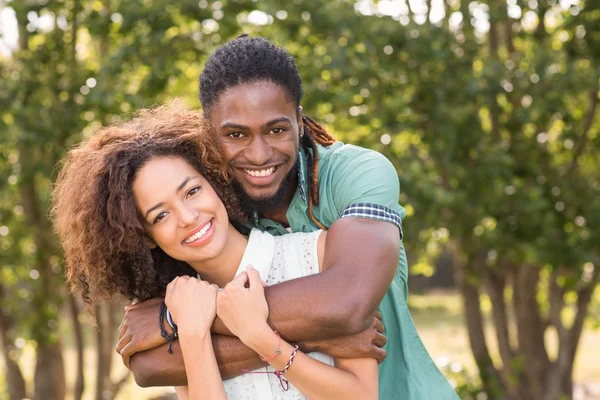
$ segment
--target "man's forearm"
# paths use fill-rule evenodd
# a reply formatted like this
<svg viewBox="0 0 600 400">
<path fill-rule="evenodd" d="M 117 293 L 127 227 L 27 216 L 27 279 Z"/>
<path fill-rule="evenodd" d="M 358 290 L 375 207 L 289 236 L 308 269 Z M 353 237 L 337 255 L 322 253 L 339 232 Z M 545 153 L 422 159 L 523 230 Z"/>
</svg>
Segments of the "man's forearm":
<svg viewBox="0 0 600 400">
<path fill-rule="evenodd" d="M 131 367 L 136 383 L 141 387 L 160 386 L 187 386 L 187 378 L 181 349 L 177 339 L 173 344 L 173 354 L 169 354 L 167 343 L 156 348 L 135 354 L 131 359 Z M 242 369 L 253 370 L 265 365 L 254 351 L 247 347 L 238 338 L 226 336 L 213 335 L 212 341 L 220 372 L 223 379 L 228 379 L 242 374 Z"/>
<path fill-rule="evenodd" d="M 399 248 L 400 244 L 397 226 L 384 222 L 352 219 L 336 221 L 328 231 L 323 273 L 284 282 L 265 288 L 265 294 L 269 307 L 269 325 L 288 341 L 295 342 L 317 341 L 360 333 L 369 327 L 379 304 L 393 279 L 398 264 Z M 213 326 L 213 333 L 225 335 L 232 335 L 218 318 Z M 371 250 L 367 252 L 363 251 L 364 247 Z"/>
</svg>

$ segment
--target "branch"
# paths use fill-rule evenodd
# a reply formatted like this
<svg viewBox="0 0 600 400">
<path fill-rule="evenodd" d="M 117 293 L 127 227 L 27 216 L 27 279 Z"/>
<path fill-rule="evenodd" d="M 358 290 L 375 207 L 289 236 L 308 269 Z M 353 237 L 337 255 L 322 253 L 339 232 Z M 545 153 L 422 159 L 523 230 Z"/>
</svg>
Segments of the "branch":
<svg viewBox="0 0 600 400">
<path fill-rule="evenodd" d="M 584 120 L 583 132 L 576 144 L 572 160 L 567 170 L 567 174 L 571 173 L 577 166 L 579 158 L 583 152 L 588 141 L 588 133 L 591 128 L 593 124 L 598 102 L 598 89 L 597 87 L 588 93 L 590 104 Z"/>
<path fill-rule="evenodd" d="M 511 361 L 515 353 L 511 347 L 508 326 L 508 318 L 506 310 L 506 303 L 504 297 L 504 291 L 506 284 L 505 277 L 496 272 L 487 271 L 485 281 L 488 294 L 492 304 L 492 311 L 499 349 L 504 368 L 510 368 Z"/>
<path fill-rule="evenodd" d="M 573 363 L 585 320 L 590 303 L 595 289 L 599 282 L 598 281 L 600 277 L 600 268 L 596 267 L 589 283 L 577 290 L 577 313 L 569 333 L 570 333 L 572 345 L 570 350 L 569 359 L 570 363 Z"/>
<path fill-rule="evenodd" d="M 559 341 L 566 337 L 567 332 L 561 319 L 561 312 L 564 306 L 564 288 L 558 284 L 557 280 L 560 275 L 556 267 L 551 274 L 549 285 L 549 299 L 550 307 L 548 317 L 550 325 L 554 326 L 557 330 L 559 338 Z"/>
</svg>

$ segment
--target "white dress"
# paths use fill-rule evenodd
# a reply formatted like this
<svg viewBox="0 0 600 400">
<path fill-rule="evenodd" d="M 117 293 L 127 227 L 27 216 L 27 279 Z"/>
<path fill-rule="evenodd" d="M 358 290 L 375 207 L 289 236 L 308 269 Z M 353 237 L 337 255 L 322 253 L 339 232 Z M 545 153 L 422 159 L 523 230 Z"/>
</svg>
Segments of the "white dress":
<svg viewBox="0 0 600 400">
<path fill-rule="evenodd" d="M 271 285 L 296 278 L 314 274 L 319 272 L 317 245 L 320 231 L 308 233 L 295 233 L 274 237 L 268 233 L 253 229 L 249 237 L 249 241 L 236 275 L 246 270 L 247 265 L 251 265 L 259 272 L 262 279 Z M 273 374 L 256 374 L 248 373 L 223 382 L 229 400 L 285 400 L 308 399 L 290 383 L 288 392 L 282 389 L 279 379 Z M 308 355 L 328 365 L 334 365 L 332 357 L 325 354 L 315 352 Z M 266 372 L 271 372 L 275 370 L 269 366 L 255 371 Z"/>
</svg>

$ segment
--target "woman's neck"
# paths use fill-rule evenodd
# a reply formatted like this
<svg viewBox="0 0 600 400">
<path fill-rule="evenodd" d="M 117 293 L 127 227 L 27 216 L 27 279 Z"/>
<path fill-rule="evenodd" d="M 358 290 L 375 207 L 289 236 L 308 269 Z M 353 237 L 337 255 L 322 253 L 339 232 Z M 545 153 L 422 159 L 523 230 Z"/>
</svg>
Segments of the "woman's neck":
<svg viewBox="0 0 600 400">
<path fill-rule="evenodd" d="M 240 233 L 229 223 L 228 229 L 229 229 L 225 245 L 219 255 L 211 259 L 189 264 L 201 275 L 202 279 L 212 284 L 217 284 L 221 289 L 234 278 L 240 264 L 248 242 L 248 238 Z"/>
</svg>

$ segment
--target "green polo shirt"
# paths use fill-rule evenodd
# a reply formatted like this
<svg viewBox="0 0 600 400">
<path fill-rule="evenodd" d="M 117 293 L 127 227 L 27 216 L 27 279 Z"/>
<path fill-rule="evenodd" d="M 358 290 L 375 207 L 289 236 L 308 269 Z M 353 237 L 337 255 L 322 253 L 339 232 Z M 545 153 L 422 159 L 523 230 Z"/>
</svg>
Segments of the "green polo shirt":
<svg viewBox="0 0 600 400">
<path fill-rule="evenodd" d="M 379 398 L 383 400 L 399 399 L 414 400 L 434 399 L 439 400 L 459 398 L 432 360 L 419 337 L 407 306 L 408 288 L 407 284 L 408 272 L 405 250 L 402 244 L 397 272 L 379 308 L 385 325 L 387 341 L 385 348 L 387 356 L 379 368 Z M 399 182 L 395 167 L 382 155 L 374 151 L 338 142 L 328 147 L 318 146 L 319 156 L 319 205 L 313 207 L 313 216 L 327 228 L 348 209 L 355 210 L 343 216 L 380 219 L 380 214 L 366 215 L 356 211 L 355 205 L 377 205 L 389 210 L 399 217 L 396 224 L 401 228 L 400 218 L 404 218 L 407 212 L 398 204 L 399 192 Z M 300 165 L 299 184 L 286 215 L 293 232 L 310 232 L 318 229 L 308 215 L 308 175 L 306 155 L 301 149 L 299 156 Z M 254 225 L 275 235 L 288 233 L 281 224 L 254 216 Z"/>
</svg>

